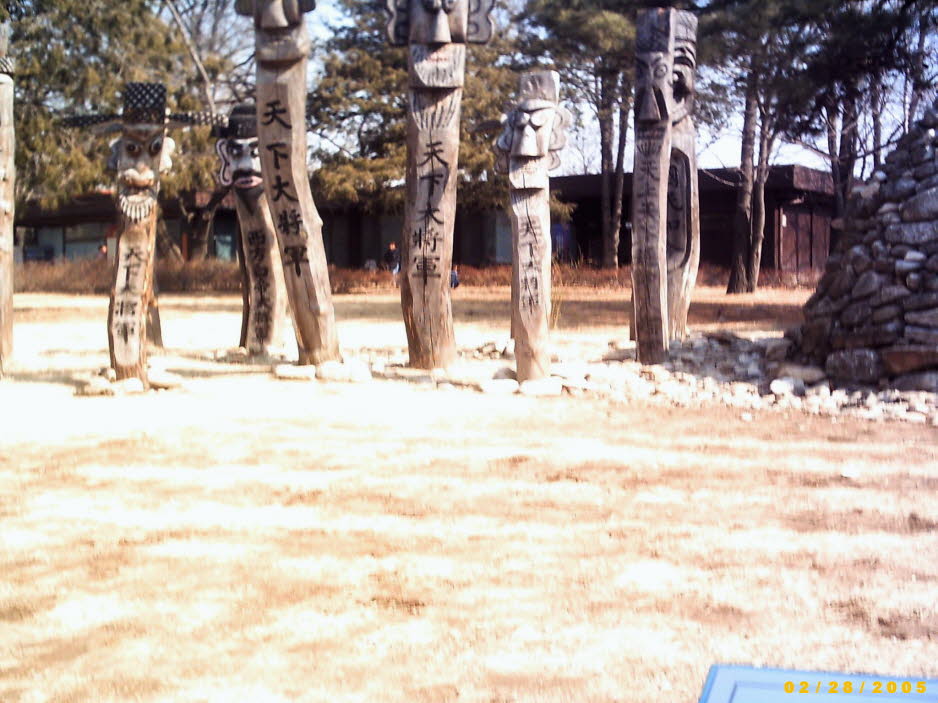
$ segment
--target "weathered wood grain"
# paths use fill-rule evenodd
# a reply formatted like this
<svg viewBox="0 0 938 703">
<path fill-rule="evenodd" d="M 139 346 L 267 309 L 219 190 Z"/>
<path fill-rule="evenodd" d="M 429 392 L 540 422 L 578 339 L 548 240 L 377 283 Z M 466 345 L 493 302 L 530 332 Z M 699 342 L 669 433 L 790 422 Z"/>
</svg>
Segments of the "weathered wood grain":
<svg viewBox="0 0 938 703">
<path fill-rule="evenodd" d="M 491 39 L 493 26 L 491 16 L 494 0 L 455 0 L 443 3 L 420 0 L 385 0 L 389 15 L 388 38 L 393 45 L 407 45 L 410 88 L 407 119 L 407 194 L 401 246 L 401 300 L 411 366 L 428 369 L 446 367 L 456 359 L 449 277 L 452 268 L 462 89 L 465 83 L 466 42 L 485 43 Z"/>
<path fill-rule="evenodd" d="M 283 3 L 279 0 L 254 0 L 246 3 L 254 17 L 257 76 L 258 135 L 265 190 L 278 241 L 286 288 L 300 341 L 301 353 L 300 363 L 319 363 L 340 358 L 335 318 L 322 233 L 322 221 L 311 195 L 306 164 L 306 60 L 310 46 L 303 24 L 302 12 L 312 9 L 311 4 Z M 245 10 L 239 2 L 239 12 Z"/>
<path fill-rule="evenodd" d="M 637 358 L 644 363 L 662 363 L 667 357 L 670 340 L 684 338 L 688 310 L 699 263 L 699 211 L 694 128 L 692 122 L 696 60 L 696 19 L 691 13 L 660 8 L 641 11 L 638 16 L 636 54 L 635 155 L 633 187 L 632 278 L 633 290 L 632 333 L 637 342 Z"/>
<path fill-rule="evenodd" d="M 565 143 L 565 130 L 572 120 L 568 111 L 559 105 L 560 86 L 558 73 L 550 71 L 538 71 L 521 75 L 517 105 L 507 115 L 503 131 L 496 143 L 496 170 L 508 174 L 513 243 L 511 333 L 515 343 L 516 373 L 518 381 L 536 380 L 550 376 L 549 326 L 551 311 L 551 272 L 552 254 L 549 181 L 549 171 L 560 165 L 559 154 Z"/>
<path fill-rule="evenodd" d="M 121 216 L 118 236 L 114 283 L 111 290 L 108 318 L 108 337 L 111 366 L 115 371 L 118 380 L 138 378 L 147 386 L 147 313 L 151 295 L 155 248 L 157 209 L 154 205 L 146 217 L 137 221 Z"/>
</svg>

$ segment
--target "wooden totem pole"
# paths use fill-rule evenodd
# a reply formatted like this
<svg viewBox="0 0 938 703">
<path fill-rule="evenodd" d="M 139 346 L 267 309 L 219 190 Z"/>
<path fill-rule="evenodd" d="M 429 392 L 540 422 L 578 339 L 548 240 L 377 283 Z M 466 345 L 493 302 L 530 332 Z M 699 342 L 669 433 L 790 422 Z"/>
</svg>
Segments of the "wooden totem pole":
<svg viewBox="0 0 938 703">
<path fill-rule="evenodd" d="M 559 105 L 560 93 L 559 74 L 550 70 L 523 74 L 520 80 L 519 103 L 507 116 L 503 132 L 496 143 L 496 171 L 508 174 L 513 241 L 512 276 L 512 335 L 514 339 L 518 382 L 550 376 L 550 353 L 548 347 L 548 333 L 551 304 L 551 262 L 549 172 L 560 165 L 559 153 L 566 141 L 565 131 L 572 121 L 571 113 Z"/>
<path fill-rule="evenodd" d="M 638 359 L 644 363 L 661 363 L 667 356 L 670 340 L 684 338 L 689 304 L 699 265 L 699 204 L 695 145 L 696 133 L 692 118 L 695 92 L 697 18 L 691 13 L 669 9 L 652 9 L 639 12 L 636 54 L 635 145 L 632 246 L 633 326 L 638 348 Z"/>
<path fill-rule="evenodd" d="M 166 135 L 168 127 L 212 124 L 213 116 L 209 113 L 191 113 L 169 114 L 166 105 L 165 85 L 153 83 L 127 83 L 123 91 L 123 113 L 74 117 L 65 120 L 66 126 L 79 127 L 100 126 L 105 131 L 120 131 L 122 135 L 111 143 L 108 170 L 117 173 L 117 200 L 119 220 L 115 280 L 111 293 L 108 317 L 108 333 L 111 364 L 118 380 L 136 377 L 148 386 L 146 355 L 148 309 L 153 293 L 155 242 L 160 174 L 171 170 L 175 141 Z"/>
<path fill-rule="evenodd" d="M 14 159 L 15 145 L 13 103 L 13 87 L 14 62 L 8 57 L 9 23 L 2 23 L 0 27 L 0 379 L 11 362 L 13 350 L 14 239 L 14 194 L 15 166 Z"/>
<path fill-rule="evenodd" d="M 240 227 L 240 252 L 242 264 L 242 289 L 245 293 L 241 343 L 251 355 L 267 355 L 282 344 L 284 319 L 287 307 L 287 296 L 276 233 L 264 190 L 258 146 L 256 108 L 252 103 L 235 106 L 229 116 L 227 125 L 213 130 L 218 138 L 216 150 L 222 163 L 218 180 L 221 185 L 233 188 Z"/>
<path fill-rule="evenodd" d="M 449 280 L 452 263 L 453 236 L 455 221 L 461 102 L 464 83 L 467 43 L 488 43 L 494 30 L 491 16 L 494 0 L 386 0 L 391 19 L 388 28 L 389 40 L 396 45 L 409 45 L 408 161 L 406 177 L 407 189 L 401 252 L 401 298 L 411 366 L 428 369 L 446 367 L 456 359 Z"/>
<path fill-rule="evenodd" d="M 315 0 L 236 0 L 237 12 L 254 18 L 257 72 L 258 134 L 264 187 L 277 235 L 287 291 L 300 342 L 300 364 L 315 364 L 340 358 L 334 311 L 322 233 L 322 222 L 311 194 L 306 164 L 306 82 L 308 54 L 311 46 L 303 22 L 304 13 L 315 10 Z"/>
</svg>

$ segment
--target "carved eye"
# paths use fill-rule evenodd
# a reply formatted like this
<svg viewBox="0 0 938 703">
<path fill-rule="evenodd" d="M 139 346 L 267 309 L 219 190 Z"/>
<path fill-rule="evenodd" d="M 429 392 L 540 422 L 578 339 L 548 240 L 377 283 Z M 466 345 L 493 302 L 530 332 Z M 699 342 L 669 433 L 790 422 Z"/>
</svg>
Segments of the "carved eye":
<svg viewBox="0 0 938 703">
<path fill-rule="evenodd" d="M 442 0 L 442 6 L 443 10 L 447 13 L 451 13 L 454 8 L 456 4 L 456 0 Z"/>
<path fill-rule="evenodd" d="M 518 129 L 522 129 L 528 126 L 531 121 L 531 117 L 529 113 L 519 110 L 513 114 L 513 126 Z"/>
<path fill-rule="evenodd" d="M 666 64 L 661 63 L 655 66 L 654 71 L 654 77 L 657 79 L 664 79 L 668 74 L 668 68 Z"/>
<path fill-rule="evenodd" d="M 159 137 L 150 142 L 149 147 L 150 154 L 153 156 L 157 156 L 161 153 L 163 145 L 163 141 L 162 137 Z"/>
<path fill-rule="evenodd" d="M 136 156 L 140 154 L 141 148 L 139 144 L 131 141 L 127 141 L 125 145 L 125 150 L 128 154 L 132 156 Z"/>
<path fill-rule="evenodd" d="M 540 128 L 546 125 L 550 117 L 550 109 L 541 109 L 531 113 L 530 121 L 533 127 Z"/>
<path fill-rule="evenodd" d="M 293 25 L 297 24 L 301 21 L 301 17 L 297 0 L 283 0 L 282 5 L 283 5 L 284 13 L 289 24 Z"/>
</svg>

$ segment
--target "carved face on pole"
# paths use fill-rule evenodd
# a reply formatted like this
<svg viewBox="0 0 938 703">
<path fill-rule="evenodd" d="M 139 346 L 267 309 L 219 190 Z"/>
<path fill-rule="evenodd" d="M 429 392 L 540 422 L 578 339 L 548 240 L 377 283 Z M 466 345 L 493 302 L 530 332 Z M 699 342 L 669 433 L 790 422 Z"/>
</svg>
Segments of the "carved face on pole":
<svg viewBox="0 0 938 703">
<path fill-rule="evenodd" d="M 164 85 L 151 83 L 128 83 L 123 90 L 124 110 L 121 123 L 121 136 L 111 143 L 111 151 L 107 166 L 110 171 L 116 172 L 118 204 L 122 214 L 132 222 L 140 222 L 148 216 L 156 204 L 159 191 L 159 175 L 171 169 L 175 142 L 165 134 L 168 117 L 166 106 L 166 90 Z"/>
<path fill-rule="evenodd" d="M 559 154 L 566 142 L 566 129 L 572 121 L 570 113 L 559 104 L 559 75 L 551 70 L 526 74 L 520 79 L 519 104 L 505 119 L 503 131 L 496 143 L 496 170 L 502 173 L 508 173 L 513 188 L 547 188 L 547 172 L 560 166 Z"/>
<path fill-rule="evenodd" d="M 159 175 L 171 169 L 176 144 L 167 134 L 168 127 L 215 124 L 217 117 L 208 112 L 170 113 L 166 106 L 166 87 L 158 83 L 127 83 L 123 90 L 123 114 L 97 114 L 66 118 L 62 123 L 69 127 L 87 127 L 108 132 L 120 131 L 121 136 L 111 142 L 107 170 L 116 173 L 118 202 L 121 213 L 132 222 L 140 222 L 149 215 L 156 203 L 159 190 Z"/>
<path fill-rule="evenodd" d="M 461 87 L 465 82 L 466 43 L 487 43 L 492 36 L 493 28 L 490 15 L 495 0 L 387 0 L 387 7 L 391 17 L 388 32 L 392 44 L 410 46 L 410 72 L 414 87 L 451 89 Z"/>
<path fill-rule="evenodd" d="M 696 17 L 688 13 L 648 12 L 639 19 L 648 26 L 640 28 L 636 59 L 637 70 L 636 83 L 636 119 L 639 124 L 650 125 L 668 120 L 675 124 L 693 112 L 696 65 Z M 672 29 L 670 24 L 676 14 L 672 45 Z"/>
<path fill-rule="evenodd" d="M 255 105 L 237 105 L 232 111 L 227 126 L 215 130 L 216 135 L 221 137 L 216 143 L 216 151 L 222 163 L 218 179 L 221 185 L 234 187 L 235 191 L 240 197 L 256 200 L 263 191 L 263 181 L 258 146 L 256 115 Z"/>
<path fill-rule="evenodd" d="M 307 58 L 311 45 L 303 21 L 303 14 L 314 10 L 316 6 L 315 0 L 236 0 L 236 10 L 238 14 L 253 17 L 255 29 L 256 44 L 256 61 L 263 67 L 291 64 Z"/>
<path fill-rule="evenodd" d="M 169 171 L 172 166 L 171 158 L 175 148 L 175 140 L 165 135 L 165 127 L 143 124 L 130 124 L 123 127 L 122 136 L 111 143 L 111 154 L 108 164 L 109 170 L 116 171 L 118 204 L 122 214 L 133 222 L 139 222 L 149 215 L 157 200 L 160 186 L 159 175 Z"/>
</svg>

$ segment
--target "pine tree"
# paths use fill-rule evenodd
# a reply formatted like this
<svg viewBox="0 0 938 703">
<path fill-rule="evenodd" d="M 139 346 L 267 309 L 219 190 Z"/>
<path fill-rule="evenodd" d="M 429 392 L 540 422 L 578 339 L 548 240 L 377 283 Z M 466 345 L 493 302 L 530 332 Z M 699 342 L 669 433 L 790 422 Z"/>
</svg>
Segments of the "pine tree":
<svg viewBox="0 0 938 703">
<path fill-rule="evenodd" d="M 31 200 L 51 208 L 99 188 L 110 188 L 113 176 L 105 172 L 109 137 L 84 130 L 64 129 L 58 122 L 65 114 L 120 113 L 122 85 L 133 80 L 166 83 L 170 107 L 176 111 L 206 109 L 197 84 L 198 75 L 177 32 L 156 15 L 156 3 L 146 0 L 26 0 L 14 20 L 11 53 L 17 61 L 16 89 L 17 179 L 17 207 Z M 178 145 L 173 172 L 162 179 L 164 196 L 171 197 L 213 187 L 216 167 L 206 128 L 173 132 Z"/>
</svg>

